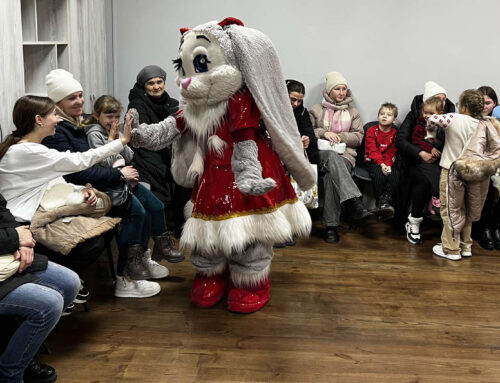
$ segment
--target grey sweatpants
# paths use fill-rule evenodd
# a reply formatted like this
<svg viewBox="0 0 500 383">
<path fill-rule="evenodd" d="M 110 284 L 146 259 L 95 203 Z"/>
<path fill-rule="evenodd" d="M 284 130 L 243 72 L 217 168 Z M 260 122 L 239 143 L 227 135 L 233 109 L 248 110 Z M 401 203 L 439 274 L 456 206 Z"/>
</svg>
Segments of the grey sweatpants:
<svg viewBox="0 0 500 383">
<path fill-rule="evenodd" d="M 353 198 L 362 196 L 351 175 L 352 166 L 350 162 L 340 155 L 333 151 L 319 151 L 319 165 L 321 170 L 326 171 L 324 178 L 325 199 L 323 213 L 323 222 L 325 226 L 338 226 L 341 212 L 341 203 Z"/>
<path fill-rule="evenodd" d="M 271 262 L 273 257 L 273 249 L 272 244 L 255 243 L 246 247 L 242 253 L 234 252 L 228 255 L 222 253 L 212 254 L 198 250 L 194 250 L 191 255 L 190 261 L 193 266 L 198 272 L 209 275 L 218 272 L 213 270 L 222 271 L 227 263 L 229 264 L 231 273 L 240 275 L 240 279 L 252 280 L 254 276 L 260 274 L 269 268 Z"/>
</svg>

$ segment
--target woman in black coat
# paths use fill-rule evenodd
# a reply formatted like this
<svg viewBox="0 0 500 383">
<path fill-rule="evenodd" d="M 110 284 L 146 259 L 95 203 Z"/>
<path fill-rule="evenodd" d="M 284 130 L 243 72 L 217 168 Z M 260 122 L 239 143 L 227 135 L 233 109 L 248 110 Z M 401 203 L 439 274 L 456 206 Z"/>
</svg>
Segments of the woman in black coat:
<svg viewBox="0 0 500 383">
<path fill-rule="evenodd" d="M 396 138 L 396 144 L 398 151 L 399 162 L 403 165 L 403 172 L 407 175 L 410 180 L 409 182 L 402 182 L 400 187 L 408 190 L 400 191 L 399 215 L 400 220 L 407 220 L 405 225 L 408 241 L 413 244 L 418 245 L 422 243 L 420 232 L 420 225 L 423 220 L 423 212 L 426 205 L 429 201 L 431 197 L 431 184 L 429 180 L 422 172 L 417 165 L 423 161 L 431 163 L 437 160 L 436 158 L 413 144 L 412 141 L 413 131 L 421 114 L 424 101 L 433 96 L 441 97 L 444 102 L 444 109 L 443 113 L 450 113 L 455 112 L 455 105 L 447 98 L 445 89 L 430 80 L 424 86 L 424 94 L 416 95 L 412 101 L 411 108 L 398 131 Z M 406 217 L 410 203 L 411 205 L 411 211 L 407 219 Z M 401 177 L 402 181 L 408 177 Z M 409 198 L 404 198 L 404 196 L 409 196 Z"/>
<path fill-rule="evenodd" d="M 191 196 L 191 191 L 175 184 L 170 171 L 171 157 L 171 147 L 156 152 L 141 148 L 133 148 L 135 154 L 134 159 L 134 164 L 139 173 L 139 180 L 149 184 L 153 193 L 165 204 L 172 200 L 173 213 L 176 237 L 178 237 L 184 222 L 183 211 L 184 205 Z M 144 123 L 148 124 L 157 123 L 176 113 L 179 105 L 178 100 L 171 98 L 165 90 L 166 72 L 158 66 L 152 65 L 143 68 L 137 76 L 136 83 L 130 91 L 128 109 L 134 108 L 138 111 L 140 124 Z M 170 194 L 173 186 L 173 196 Z"/>
</svg>

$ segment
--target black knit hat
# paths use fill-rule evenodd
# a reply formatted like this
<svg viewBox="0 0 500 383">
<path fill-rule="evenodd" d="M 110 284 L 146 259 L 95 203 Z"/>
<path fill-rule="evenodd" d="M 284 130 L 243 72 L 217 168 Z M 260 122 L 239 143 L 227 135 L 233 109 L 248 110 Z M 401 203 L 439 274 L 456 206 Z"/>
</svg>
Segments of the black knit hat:
<svg viewBox="0 0 500 383">
<path fill-rule="evenodd" d="M 136 81 L 142 87 L 144 87 L 145 83 L 150 79 L 152 78 L 159 77 L 163 79 L 165 82 L 166 78 L 166 72 L 160 67 L 156 65 L 150 65 L 145 67 L 138 73 Z"/>
</svg>

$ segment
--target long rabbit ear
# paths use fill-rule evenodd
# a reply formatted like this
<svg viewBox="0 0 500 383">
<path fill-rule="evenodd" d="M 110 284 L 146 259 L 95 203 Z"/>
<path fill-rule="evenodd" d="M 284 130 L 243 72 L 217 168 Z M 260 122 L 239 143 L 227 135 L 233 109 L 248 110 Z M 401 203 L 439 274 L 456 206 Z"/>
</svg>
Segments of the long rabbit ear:
<svg viewBox="0 0 500 383">
<path fill-rule="evenodd" d="M 220 25 L 218 26 L 224 27 L 228 25 L 236 24 L 237 25 L 244 26 L 243 22 L 240 20 L 236 18 L 232 17 L 230 17 L 226 18 L 217 24 Z"/>
<path fill-rule="evenodd" d="M 185 33 L 186 32 L 190 31 L 192 28 L 182 27 L 184 28 L 180 28 L 180 31 L 181 35 Z"/>
</svg>

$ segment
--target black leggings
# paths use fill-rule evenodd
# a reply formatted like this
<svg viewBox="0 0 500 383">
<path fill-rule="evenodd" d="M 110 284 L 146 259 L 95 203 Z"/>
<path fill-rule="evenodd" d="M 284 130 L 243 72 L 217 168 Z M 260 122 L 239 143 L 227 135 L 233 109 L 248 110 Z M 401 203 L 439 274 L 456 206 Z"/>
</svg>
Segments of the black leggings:
<svg viewBox="0 0 500 383">
<path fill-rule="evenodd" d="M 428 179 L 422 172 L 419 168 L 415 166 L 408 168 L 408 175 L 411 180 L 411 217 L 418 218 L 422 217 L 423 210 L 429 201 L 431 197 L 431 185 Z"/>
<path fill-rule="evenodd" d="M 389 194 L 393 200 L 398 186 L 399 180 L 399 170 L 397 166 L 393 166 L 391 174 L 385 176 L 382 171 L 381 166 L 374 163 L 367 163 L 366 166 L 371 177 L 376 198 L 378 199 L 385 193 Z"/>
</svg>

